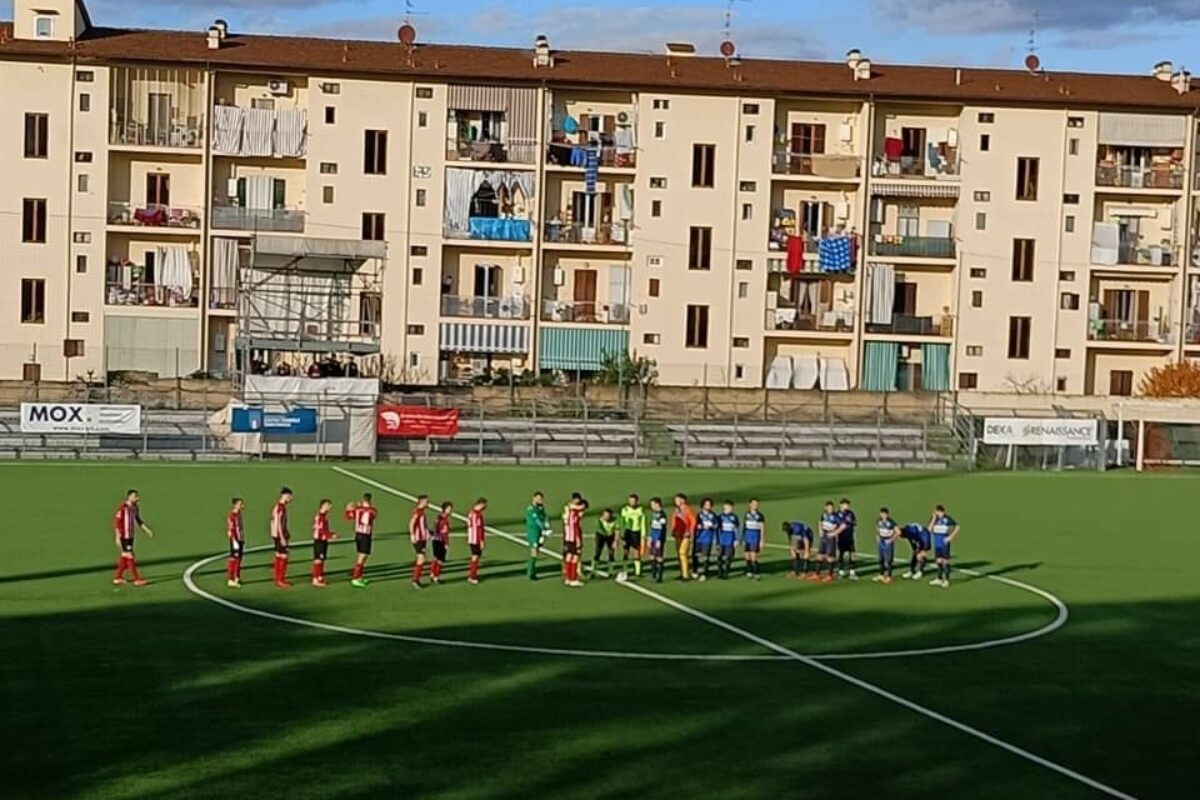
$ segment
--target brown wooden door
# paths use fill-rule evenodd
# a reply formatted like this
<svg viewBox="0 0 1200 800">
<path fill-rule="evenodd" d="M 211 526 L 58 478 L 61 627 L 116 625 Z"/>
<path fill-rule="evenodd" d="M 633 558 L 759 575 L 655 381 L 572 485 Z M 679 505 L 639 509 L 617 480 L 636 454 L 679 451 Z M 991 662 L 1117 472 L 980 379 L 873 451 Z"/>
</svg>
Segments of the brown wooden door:
<svg viewBox="0 0 1200 800">
<path fill-rule="evenodd" d="M 1150 306 L 1149 291 L 1145 290 L 1137 291 L 1134 333 L 1134 338 L 1140 341 L 1151 339 L 1150 330 L 1149 314 Z"/>
<path fill-rule="evenodd" d="M 597 271 L 593 270 L 576 270 L 574 274 L 574 294 L 575 320 L 591 322 L 596 320 Z"/>
<path fill-rule="evenodd" d="M 152 173 L 146 175 L 146 205 L 151 206 L 170 206 L 170 175 L 165 173 Z"/>
<path fill-rule="evenodd" d="M 893 309 L 894 313 L 910 316 L 915 316 L 917 305 L 917 284 L 905 282 L 897 282 L 895 285 L 894 304 Z"/>
</svg>

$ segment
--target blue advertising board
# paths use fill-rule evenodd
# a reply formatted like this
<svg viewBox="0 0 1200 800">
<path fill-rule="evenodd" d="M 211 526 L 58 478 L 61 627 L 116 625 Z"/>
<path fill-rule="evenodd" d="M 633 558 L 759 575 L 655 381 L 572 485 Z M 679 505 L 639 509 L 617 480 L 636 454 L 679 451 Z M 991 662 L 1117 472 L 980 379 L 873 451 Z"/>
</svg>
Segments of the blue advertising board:
<svg viewBox="0 0 1200 800">
<path fill-rule="evenodd" d="M 308 408 L 298 408 L 280 412 L 266 411 L 260 408 L 240 408 L 232 410 L 231 429 L 232 433 L 260 433 L 280 435 L 296 435 L 315 434 L 318 429 L 317 410 Z"/>
</svg>

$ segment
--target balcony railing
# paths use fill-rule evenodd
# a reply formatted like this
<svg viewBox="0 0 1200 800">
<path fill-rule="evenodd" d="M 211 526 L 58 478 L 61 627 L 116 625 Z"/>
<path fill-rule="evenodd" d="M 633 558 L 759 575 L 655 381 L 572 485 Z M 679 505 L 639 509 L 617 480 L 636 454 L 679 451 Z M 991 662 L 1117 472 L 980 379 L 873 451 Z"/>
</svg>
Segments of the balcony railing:
<svg viewBox="0 0 1200 800">
<path fill-rule="evenodd" d="M 522 297 L 497 298 L 493 297 L 463 297 L 444 295 L 441 299 L 441 315 L 448 317 L 487 318 L 488 319 L 514 319 L 525 320 L 529 318 L 530 310 L 528 301 Z"/>
<path fill-rule="evenodd" d="M 870 322 L 865 326 L 868 333 L 927 336 L 949 337 L 953 336 L 954 321 L 953 317 L 945 315 L 935 316 L 918 316 L 903 314 L 893 314 L 892 322 L 888 324 Z"/>
<path fill-rule="evenodd" d="M 538 150 L 536 142 L 513 139 L 506 141 L 451 139 L 447 141 L 447 160 L 454 161 L 499 163 L 536 164 Z"/>
<path fill-rule="evenodd" d="M 1151 321 L 1139 321 L 1119 319 L 1096 319 L 1089 321 L 1088 336 L 1089 341 L 1098 341 L 1173 344 L 1173 336 L 1169 325 L 1163 322 Z"/>
<path fill-rule="evenodd" d="M 126 202 L 114 202 L 108 204 L 107 222 L 111 225 L 119 226 L 182 229 L 199 229 L 201 225 L 201 209 L 192 207 L 161 205 L 154 204 L 139 206 Z"/>
<path fill-rule="evenodd" d="M 822 310 L 815 312 L 802 311 L 795 308 L 777 308 L 767 310 L 765 323 L 766 331 L 800 331 L 852 333 L 855 325 L 855 312 L 851 310 Z"/>
<path fill-rule="evenodd" d="M 833 179 L 854 179 L 861 176 L 862 160 L 859 156 L 827 154 L 810 154 L 794 152 L 786 148 L 774 150 L 773 157 L 773 173 L 780 175 L 810 176 Z"/>
<path fill-rule="evenodd" d="M 1150 245 L 1120 244 L 1118 251 L 1118 264 L 1124 266 L 1142 266 L 1165 267 L 1179 266 L 1181 257 L 1179 245 L 1170 244 Z"/>
<path fill-rule="evenodd" d="M 590 245 L 608 245 L 612 244 L 626 246 L 630 245 L 630 230 L 628 222 L 603 223 L 594 227 L 587 227 L 579 223 L 564 223 L 551 220 L 545 226 L 544 235 L 547 243 Z"/>
<path fill-rule="evenodd" d="M 233 310 L 237 308 L 237 302 L 238 292 L 236 288 L 220 288 L 210 286 L 208 291 L 209 295 L 209 308 L 216 310 Z"/>
<path fill-rule="evenodd" d="M 139 280 L 117 281 L 108 280 L 106 284 L 105 301 L 108 306 L 130 306 L 184 308 L 194 308 L 198 306 L 198 285 L 194 283 L 189 291 L 185 293 L 181 288 L 146 282 Z"/>
<path fill-rule="evenodd" d="M 956 242 L 953 238 L 920 236 L 876 235 L 871 242 L 871 255 L 881 257 L 904 257 L 938 259 L 954 259 L 956 254 Z"/>
<path fill-rule="evenodd" d="M 470 217 L 466 231 L 460 228 L 445 226 L 443 232 L 444 238 L 485 241 L 532 242 L 533 224 L 531 220 L 487 217 Z"/>
<path fill-rule="evenodd" d="M 560 301 L 552 298 L 542 299 L 541 320 L 547 322 L 569 322 L 626 325 L 630 323 L 631 315 L 631 306 L 627 304 L 612 303 Z"/>
<path fill-rule="evenodd" d="M 1144 167 L 1121 166 L 1105 164 L 1098 164 L 1096 174 L 1097 186 L 1122 188 L 1179 190 L 1184 188 L 1185 174 L 1182 164 L 1167 164 Z"/>
<path fill-rule="evenodd" d="M 281 208 L 267 210 L 253 209 L 224 205 L 213 205 L 211 227 L 216 230 L 234 230 L 241 231 L 302 233 L 305 229 L 306 214 L 302 210 Z"/>
<path fill-rule="evenodd" d="M 897 160 L 890 160 L 884 157 L 877 157 L 873 163 L 872 174 L 875 178 L 890 179 L 900 178 L 907 179 L 946 180 L 957 181 L 960 177 L 958 158 L 939 158 L 935 161 L 914 157 L 902 156 Z"/>
<path fill-rule="evenodd" d="M 583 168 L 587 166 L 588 151 L 597 149 L 596 145 L 587 145 L 556 142 L 549 145 L 547 151 L 547 163 L 554 166 Z M 602 168 L 636 168 L 636 151 L 629 148 L 619 148 L 614 145 L 601 145 L 598 149 L 598 166 Z"/>
</svg>

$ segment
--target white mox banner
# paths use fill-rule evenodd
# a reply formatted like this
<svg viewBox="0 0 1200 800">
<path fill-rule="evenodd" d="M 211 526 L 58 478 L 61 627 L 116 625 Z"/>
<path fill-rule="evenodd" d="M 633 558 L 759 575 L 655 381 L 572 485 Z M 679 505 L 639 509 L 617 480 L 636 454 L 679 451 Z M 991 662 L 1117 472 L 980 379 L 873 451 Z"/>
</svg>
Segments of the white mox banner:
<svg viewBox="0 0 1200 800">
<path fill-rule="evenodd" d="M 995 445 L 1085 446 L 1099 445 L 1099 419 L 1026 418 L 1002 417 L 998 418 L 984 418 L 984 444 Z"/>
<path fill-rule="evenodd" d="M 141 434 L 141 405 L 80 404 L 76 403 L 21 403 L 21 432 L 40 434 L 56 433 L 95 434 L 103 433 L 116 434 Z"/>
</svg>

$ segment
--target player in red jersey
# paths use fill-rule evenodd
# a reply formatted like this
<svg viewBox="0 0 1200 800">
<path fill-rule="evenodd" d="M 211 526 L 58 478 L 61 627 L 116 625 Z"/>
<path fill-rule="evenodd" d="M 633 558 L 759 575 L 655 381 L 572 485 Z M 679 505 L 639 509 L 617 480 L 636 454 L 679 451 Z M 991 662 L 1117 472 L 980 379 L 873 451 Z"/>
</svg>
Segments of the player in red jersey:
<svg viewBox="0 0 1200 800">
<path fill-rule="evenodd" d="M 475 503 L 467 518 L 467 540 L 470 552 L 470 558 L 468 574 L 468 583 L 476 586 L 479 582 L 479 570 L 480 560 L 484 550 L 486 539 L 486 526 L 483 513 L 487 507 L 487 499 L 479 498 Z"/>
<path fill-rule="evenodd" d="M 332 507 L 332 501 L 326 498 L 320 501 L 318 511 L 313 520 L 313 550 L 312 585 L 319 588 L 325 588 L 327 584 L 325 577 L 325 563 L 328 553 L 329 542 L 337 536 L 330 528 L 329 513 Z"/>
<path fill-rule="evenodd" d="M 410 518 L 409 528 L 410 540 L 415 553 L 415 558 L 412 570 L 412 583 L 415 588 L 421 588 L 421 582 L 426 558 L 425 553 L 430 536 L 427 520 L 427 512 L 429 500 L 427 495 L 422 494 L 418 497 Z"/>
<path fill-rule="evenodd" d="M 241 588 L 241 570 L 245 547 L 245 539 L 243 517 L 244 502 L 242 498 L 234 497 L 231 502 L 232 506 L 227 518 L 227 535 L 229 543 L 229 557 L 227 567 L 227 587 L 232 588 Z"/>
<path fill-rule="evenodd" d="M 369 582 L 364 576 L 366 562 L 372 551 L 374 525 L 379 511 L 373 504 L 373 499 L 371 493 L 364 493 L 360 502 L 348 504 L 345 510 L 345 520 L 353 522 L 354 527 L 356 550 L 357 554 L 351 577 L 351 585 L 356 588 L 366 588 Z"/>
<path fill-rule="evenodd" d="M 291 583 L 287 581 L 287 570 L 289 555 L 290 531 L 288 525 L 288 506 L 294 497 L 291 489 L 283 486 L 276 504 L 272 507 L 270 526 L 270 533 L 274 547 L 274 581 L 276 586 L 280 588 L 289 588 Z"/>
<path fill-rule="evenodd" d="M 441 504 L 441 510 L 436 520 L 434 533 L 432 537 L 433 555 L 434 560 L 431 566 L 431 579 L 434 584 L 440 584 L 442 571 L 447 558 L 450 539 L 453 506 L 451 502 L 446 501 Z"/>
<path fill-rule="evenodd" d="M 577 588 L 583 585 L 579 578 L 580 555 L 583 542 L 583 515 L 588 507 L 587 501 L 578 495 L 574 495 L 564 511 L 564 584 L 569 587 Z"/>
<path fill-rule="evenodd" d="M 141 587 L 149 584 L 139 574 L 134 553 L 134 538 L 136 530 L 140 529 L 153 539 L 153 531 L 140 516 L 139 502 L 140 496 L 137 490 L 129 489 L 124 500 L 115 512 L 113 522 L 116 546 L 118 550 L 118 557 L 113 579 L 113 585 L 121 585 L 125 583 L 125 573 L 128 569 L 132 576 L 134 585 Z"/>
</svg>

